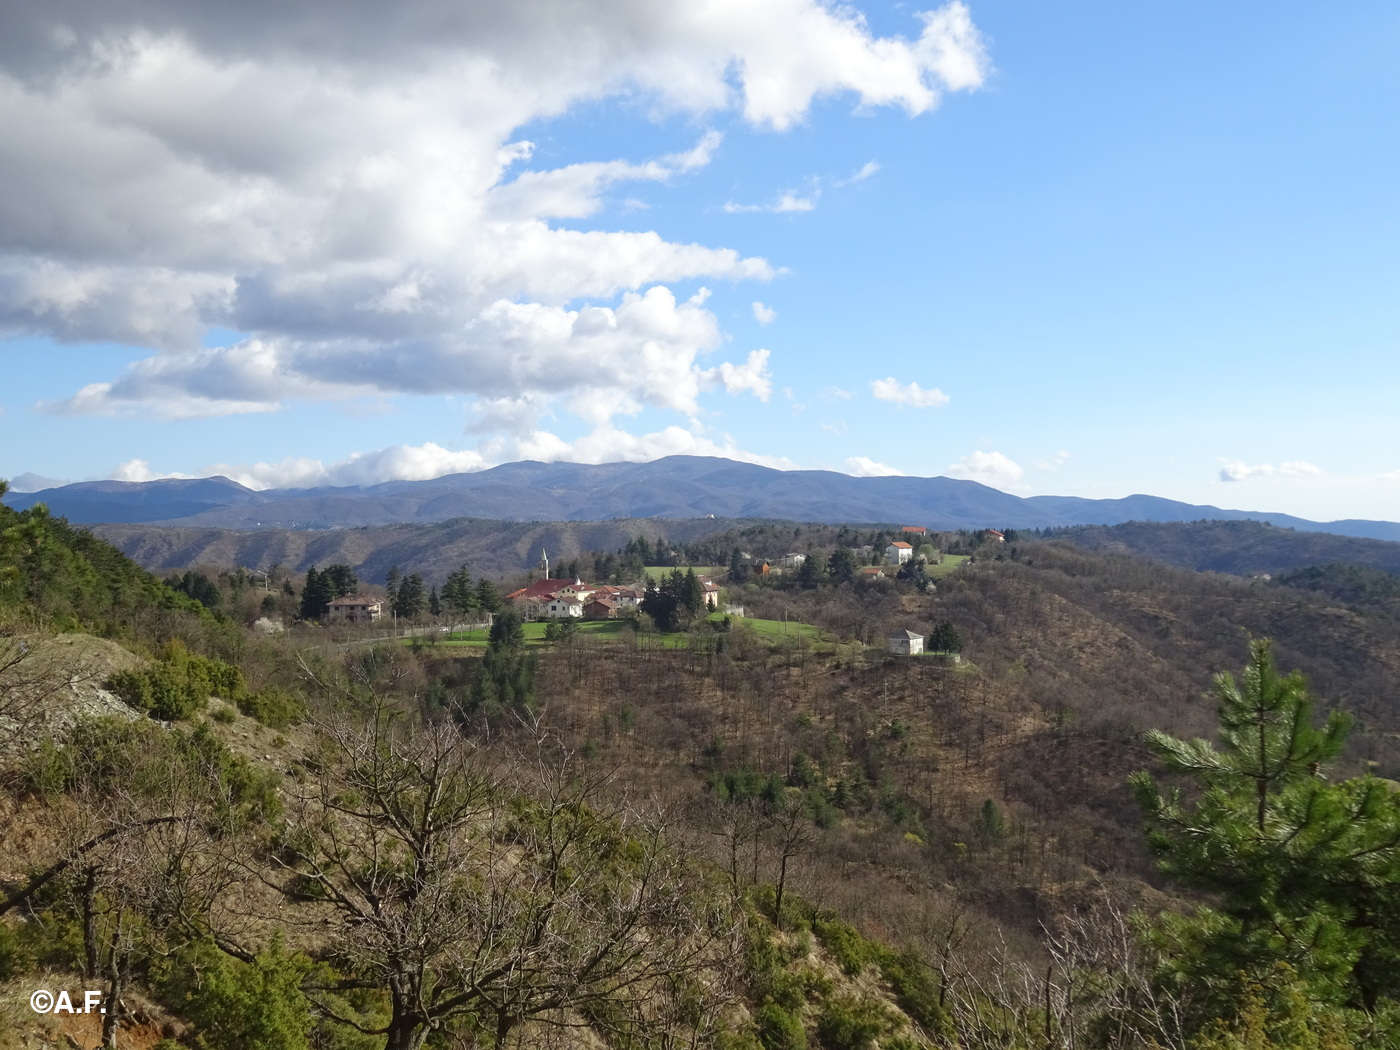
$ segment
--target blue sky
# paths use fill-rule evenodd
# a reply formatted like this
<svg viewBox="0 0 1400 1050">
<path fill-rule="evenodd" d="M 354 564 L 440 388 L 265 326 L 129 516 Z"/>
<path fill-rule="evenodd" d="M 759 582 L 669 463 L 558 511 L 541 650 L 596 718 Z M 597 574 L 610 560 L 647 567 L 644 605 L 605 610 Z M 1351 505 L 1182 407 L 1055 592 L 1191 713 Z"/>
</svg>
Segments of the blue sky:
<svg viewBox="0 0 1400 1050">
<path fill-rule="evenodd" d="M 9 202 L 0 206 L 0 324 L 8 366 L 0 400 L 0 474 L 74 479 L 227 473 L 253 485 L 343 483 L 426 476 L 521 458 L 647 459 L 673 452 L 722 454 L 790 467 L 970 477 L 1020 494 L 1152 495 L 1323 518 L 1400 518 L 1400 134 L 1400 10 L 1392 4 L 857 4 L 861 15 L 803 0 L 698 3 L 676 14 L 633 0 L 574 5 L 544 0 L 457 26 L 438 0 L 415 0 L 389 25 L 370 7 L 336 36 L 304 32 L 336 22 L 331 5 L 303 0 L 261 20 L 215 4 L 196 19 L 156 2 L 61 3 L 0 17 L 0 142 Z"/>
</svg>

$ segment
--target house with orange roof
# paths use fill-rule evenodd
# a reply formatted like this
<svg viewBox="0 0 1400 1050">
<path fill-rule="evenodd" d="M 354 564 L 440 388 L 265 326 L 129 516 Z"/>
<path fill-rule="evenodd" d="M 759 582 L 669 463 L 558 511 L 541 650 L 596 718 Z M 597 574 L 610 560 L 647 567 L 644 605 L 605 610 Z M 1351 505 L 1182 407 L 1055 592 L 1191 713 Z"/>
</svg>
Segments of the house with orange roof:
<svg viewBox="0 0 1400 1050">
<path fill-rule="evenodd" d="M 895 565 L 902 565 L 910 560 L 913 554 L 913 546 L 906 541 L 894 541 L 885 548 L 885 557 L 888 564 Z"/>
</svg>

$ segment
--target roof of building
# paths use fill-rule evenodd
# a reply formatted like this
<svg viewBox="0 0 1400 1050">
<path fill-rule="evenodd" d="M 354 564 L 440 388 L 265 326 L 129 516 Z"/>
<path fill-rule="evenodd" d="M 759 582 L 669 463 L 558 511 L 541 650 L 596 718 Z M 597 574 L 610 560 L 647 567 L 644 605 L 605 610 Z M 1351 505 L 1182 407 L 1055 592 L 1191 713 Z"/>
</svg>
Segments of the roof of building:
<svg viewBox="0 0 1400 1050">
<path fill-rule="evenodd" d="M 884 575 L 883 569 L 878 566 L 866 566 L 858 569 L 861 574 L 874 576 L 877 575 Z"/>
<path fill-rule="evenodd" d="M 589 606 L 602 606 L 608 608 L 616 608 L 618 603 L 614 599 L 607 597 L 595 597 L 586 604 Z"/>
<path fill-rule="evenodd" d="M 904 549 L 912 549 L 912 545 L 903 541 L 894 541 L 888 546 Z"/>
<path fill-rule="evenodd" d="M 907 640 L 911 641 L 916 640 L 923 641 L 923 635 L 907 630 L 904 631 L 894 633 L 888 636 L 888 640 Z"/>
<path fill-rule="evenodd" d="M 506 600 L 515 600 L 524 599 L 539 600 L 567 587 L 578 587 L 582 585 L 582 581 L 572 578 L 538 580 L 524 588 L 519 589 L 506 595 Z"/>
<path fill-rule="evenodd" d="M 901 531 L 905 533 L 912 533 L 921 535 L 926 534 L 927 530 L 925 527 L 919 526 L 903 526 Z"/>
<path fill-rule="evenodd" d="M 333 606 L 364 606 L 369 607 L 381 605 L 382 600 L 361 594 L 339 596 L 328 603 Z"/>
</svg>

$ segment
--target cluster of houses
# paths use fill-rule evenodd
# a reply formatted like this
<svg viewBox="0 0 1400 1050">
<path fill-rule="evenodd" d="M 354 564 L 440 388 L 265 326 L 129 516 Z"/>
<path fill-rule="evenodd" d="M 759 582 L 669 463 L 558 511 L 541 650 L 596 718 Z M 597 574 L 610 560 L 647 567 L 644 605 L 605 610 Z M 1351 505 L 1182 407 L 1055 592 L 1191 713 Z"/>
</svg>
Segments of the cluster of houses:
<svg viewBox="0 0 1400 1050">
<path fill-rule="evenodd" d="M 614 619 L 639 606 L 644 596 L 644 590 L 631 586 L 587 584 L 580 579 L 549 579 L 549 563 L 546 551 L 541 556 L 540 570 L 546 577 L 506 595 L 505 600 L 526 620 L 553 619 L 575 619 L 598 620 Z M 720 588 L 707 577 L 701 576 L 700 581 L 706 606 L 712 610 L 718 608 Z"/>
<path fill-rule="evenodd" d="M 611 619 L 628 609 L 634 608 L 640 604 L 643 594 L 636 587 L 586 584 L 580 579 L 556 579 L 544 578 L 506 595 L 505 601 L 526 620 L 575 618 L 592 619 Z"/>
<path fill-rule="evenodd" d="M 645 592 L 638 587 L 587 584 L 579 579 L 550 579 L 548 555 L 543 552 L 539 567 L 543 578 L 506 596 L 506 601 L 526 619 L 613 619 L 640 605 Z M 921 526 L 902 526 L 901 533 L 907 538 L 890 542 L 883 550 L 883 565 L 863 564 L 857 571 L 862 578 L 879 579 L 886 577 L 886 567 L 897 569 L 914 558 L 915 542 L 922 542 L 929 530 Z M 341 596 L 330 603 L 328 619 L 353 624 L 373 624 L 384 616 L 382 600 L 362 594 Z M 753 564 L 753 571 L 760 575 L 799 570 L 806 559 L 805 553 L 792 552 L 772 563 L 763 561 Z M 700 579 L 706 606 L 711 609 L 719 608 L 720 587 L 703 575 Z M 923 640 L 890 638 L 890 652 L 918 653 Z M 853 549 L 853 554 L 862 562 L 874 561 L 875 549 L 867 546 Z M 1005 542 L 1004 533 L 987 528 L 981 534 L 987 542 Z"/>
</svg>

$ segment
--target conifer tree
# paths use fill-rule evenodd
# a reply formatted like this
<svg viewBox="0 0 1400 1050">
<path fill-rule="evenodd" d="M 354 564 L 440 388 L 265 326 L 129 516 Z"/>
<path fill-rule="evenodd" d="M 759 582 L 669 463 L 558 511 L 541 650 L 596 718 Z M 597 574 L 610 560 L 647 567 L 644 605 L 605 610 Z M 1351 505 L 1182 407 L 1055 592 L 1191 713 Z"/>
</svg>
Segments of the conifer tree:
<svg viewBox="0 0 1400 1050">
<path fill-rule="evenodd" d="M 928 639 L 928 647 L 930 652 L 947 653 L 960 653 L 963 645 L 961 636 L 951 621 L 945 620 L 935 626 Z"/>
<path fill-rule="evenodd" d="M 703 587 L 692 566 L 686 572 L 680 594 L 680 603 L 691 616 L 698 615 L 704 607 L 705 603 Z"/>
<path fill-rule="evenodd" d="M 428 597 L 422 576 L 416 572 L 403 578 L 399 586 L 393 606 L 394 613 L 399 618 L 412 620 L 422 615 L 426 609 Z"/>
<path fill-rule="evenodd" d="M 482 578 L 478 583 L 476 591 L 476 605 L 490 613 L 498 613 L 502 607 L 502 600 L 499 592 L 495 585 L 488 579 Z"/>
<path fill-rule="evenodd" d="M 322 573 L 313 565 L 307 571 L 300 604 L 300 617 L 305 620 L 323 620 L 328 613 L 330 603 L 339 595 L 335 594 L 333 581 L 327 573 Z"/>
<path fill-rule="evenodd" d="M 442 589 L 441 599 L 449 610 L 463 616 L 478 605 L 478 596 L 472 585 L 472 580 L 468 567 L 464 564 L 449 575 Z"/>
<path fill-rule="evenodd" d="M 1351 722 L 1337 711 L 1315 726 L 1312 701 L 1301 674 L 1278 674 L 1269 641 L 1251 642 L 1251 660 L 1238 681 L 1227 673 L 1215 677 L 1220 729 L 1217 743 L 1179 740 L 1157 730 L 1148 735 L 1147 745 L 1170 772 L 1195 779 L 1201 790 L 1191 803 L 1176 789 L 1162 791 L 1146 772 L 1132 777 L 1134 792 L 1148 816 L 1148 842 L 1163 871 L 1187 885 L 1209 891 L 1217 903 L 1188 917 L 1164 920 L 1156 936 L 1167 962 L 1164 976 L 1192 993 L 1206 1012 L 1227 1013 L 1241 1001 L 1242 981 L 1266 984 L 1278 965 L 1290 966 L 1320 1003 L 1372 1011 L 1400 1000 L 1400 926 L 1393 917 L 1400 898 L 1400 805 L 1387 782 L 1368 776 L 1330 784 L 1325 765 L 1340 754 Z"/>
<path fill-rule="evenodd" d="M 360 585 L 357 577 L 352 567 L 342 563 L 328 565 L 322 574 L 325 579 L 328 587 L 332 590 L 332 597 L 340 597 L 357 591 Z"/>
</svg>

